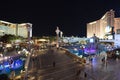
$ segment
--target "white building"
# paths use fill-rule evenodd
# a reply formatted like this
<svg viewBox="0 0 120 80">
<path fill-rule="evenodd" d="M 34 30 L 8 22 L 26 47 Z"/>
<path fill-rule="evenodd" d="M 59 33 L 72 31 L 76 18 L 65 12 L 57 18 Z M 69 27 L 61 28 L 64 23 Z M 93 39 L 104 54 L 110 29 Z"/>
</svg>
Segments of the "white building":
<svg viewBox="0 0 120 80">
<path fill-rule="evenodd" d="M 27 38 L 29 35 L 29 31 L 31 36 L 32 36 L 32 24 L 30 23 L 21 23 L 23 24 L 12 23 L 0 20 L 0 36 L 3 36 L 5 34 L 9 34 L 19 36 L 23 36 L 21 37 Z"/>
</svg>

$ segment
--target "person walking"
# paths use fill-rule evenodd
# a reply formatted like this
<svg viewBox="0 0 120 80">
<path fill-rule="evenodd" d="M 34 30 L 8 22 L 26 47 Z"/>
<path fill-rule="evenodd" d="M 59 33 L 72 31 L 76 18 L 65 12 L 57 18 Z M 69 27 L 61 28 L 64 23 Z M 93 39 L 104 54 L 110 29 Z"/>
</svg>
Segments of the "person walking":
<svg viewBox="0 0 120 80">
<path fill-rule="evenodd" d="M 81 71 L 80 69 L 79 69 L 76 74 L 78 77 L 80 75 Z"/>
<path fill-rule="evenodd" d="M 87 74 L 88 73 L 84 72 L 84 76 L 85 80 L 87 80 Z"/>
<path fill-rule="evenodd" d="M 79 71 L 78 69 L 76 73 L 76 77 L 78 80 L 82 79 L 80 77 L 81 72 L 80 68 Z"/>
<path fill-rule="evenodd" d="M 53 61 L 53 67 L 57 66 L 56 65 L 55 61 Z"/>
</svg>

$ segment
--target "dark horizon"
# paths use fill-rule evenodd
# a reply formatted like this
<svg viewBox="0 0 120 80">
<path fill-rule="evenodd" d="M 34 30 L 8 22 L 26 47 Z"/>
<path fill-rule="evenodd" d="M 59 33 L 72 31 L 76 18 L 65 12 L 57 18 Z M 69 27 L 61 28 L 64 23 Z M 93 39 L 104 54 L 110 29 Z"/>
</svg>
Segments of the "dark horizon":
<svg viewBox="0 0 120 80">
<path fill-rule="evenodd" d="M 70 0 L 68 2 L 63 0 L 52 1 L 48 1 L 46 0 L 38 2 L 39 1 L 27 1 L 29 0 L 23 1 L 25 0 L 18 1 L 12 0 L 14 1 L 2 1 L 1 4 L 1 8 L 0 6 L 1 11 L 0 16 L 0 20 L 7 21 L 13 23 L 26 23 L 28 22 L 33 24 L 33 36 L 53 36 L 56 34 L 55 32 L 57 25 L 63 33 L 64 36 L 77 36 L 82 37 L 86 36 L 86 24 L 93 21 L 100 19 L 105 13 L 111 9 L 115 10 L 115 15 L 116 17 L 120 17 L 120 4 L 119 6 L 120 1 L 118 0 L 114 1 L 106 0 L 107 1 L 102 0 L 98 1 L 98 0 L 89 1 L 89 0 L 80 1 L 78 0 L 74 1 Z"/>
</svg>

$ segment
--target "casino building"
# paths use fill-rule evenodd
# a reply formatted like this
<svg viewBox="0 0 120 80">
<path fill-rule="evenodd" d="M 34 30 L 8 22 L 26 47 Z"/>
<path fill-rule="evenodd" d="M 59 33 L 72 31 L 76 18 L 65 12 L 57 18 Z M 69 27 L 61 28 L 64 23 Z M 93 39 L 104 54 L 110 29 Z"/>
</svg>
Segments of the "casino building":
<svg viewBox="0 0 120 80">
<path fill-rule="evenodd" d="M 103 16 L 101 19 L 88 23 L 87 24 L 87 38 L 89 38 L 93 36 L 93 34 L 94 34 L 101 39 L 113 39 L 116 37 L 114 36 L 120 34 L 120 18 L 115 18 L 115 11 L 111 10 L 109 11 L 107 11 Z"/>
<path fill-rule="evenodd" d="M 29 38 L 27 37 L 30 36 L 32 37 L 32 24 L 30 23 L 24 23 L 20 24 L 12 23 L 0 20 L 0 36 L 2 36 L 6 34 L 16 35 L 17 36 L 21 36 L 25 38 Z"/>
</svg>

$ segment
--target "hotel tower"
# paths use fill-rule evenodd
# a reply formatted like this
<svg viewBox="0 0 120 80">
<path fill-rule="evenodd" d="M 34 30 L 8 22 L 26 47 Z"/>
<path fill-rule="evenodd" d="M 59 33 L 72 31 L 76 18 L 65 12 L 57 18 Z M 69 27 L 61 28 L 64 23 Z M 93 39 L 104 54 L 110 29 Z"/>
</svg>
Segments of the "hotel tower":
<svg viewBox="0 0 120 80">
<path fill-rule="evenodd" d="M 17 24 L 4 21 L 0 20 L 0 36 L 2 36 L 6 34 L 16 35 L 17 36 L 21 36 L 25 38 L 28 38 L 28 36 L 32 37 L 32 24 L 31 23 L 27 23 Z"/>
<path fill-rule="evenodd" d="M 116 34 L 120 34 L 120 18 L 115 18 L 115 11 L 111 10 L 109 11 L 108 11 L 105 13 L 101 19 L 88 23 L 87 24 L 87 38 L 89 38 L 93 36 L 93 34 L 94 34 L 101 39 L 114 39 L 114 35 Z"/>
</svg>

